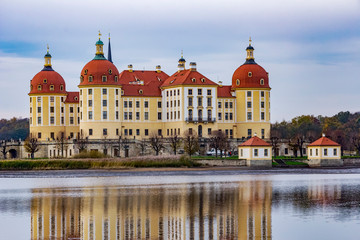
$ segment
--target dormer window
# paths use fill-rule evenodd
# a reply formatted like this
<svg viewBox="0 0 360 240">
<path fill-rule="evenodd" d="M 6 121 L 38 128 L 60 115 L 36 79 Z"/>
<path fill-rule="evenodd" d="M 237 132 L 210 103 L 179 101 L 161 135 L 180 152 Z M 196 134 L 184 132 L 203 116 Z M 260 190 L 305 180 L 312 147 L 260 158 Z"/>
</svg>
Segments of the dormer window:
<svg viewBox="0 0 360 240">
<path fill-rule="evenodd" d="M 81 84 L 82 83 L 84 79 L 84 78 L 81 74 L 80 79 Z"/>
<path fill-rule="evenodd" d="M 118 76 L 115 76 L 114 81 L 117 82 L 118 82 Z"/>
<path fill-rule="evenodd" d="M 252 72 L 248 72 L 248 77 L 252 77 Z"/>
<path fill-rule="evenodd" d="M 54 91 L 54 85 L 50 85 L 50 91 Z"/>
<path fill-rule="evenodd" d="M 124 95 L 124 90 L 121 90 L 121 95 Z"/>
<path fill-rule="evenodd" d="M 238 79 L 237 78 L 236 83 L 237 86 L 240 85 L 240 80 Z"/>
<path fill-rule="evenodd" d="M 88 78 L 88 82 L 92 82 L 93 80 L 93 76 L 91 74 Z"/>
<path fill-rule="evenodd" d="M 192 82 L 195 82 L 197 80 L 194 78 L 192 78 Z"/>
<path fill-rule="evenodd" d="M 141 88 L 139 91 L 139 94 L 143 94 L 143 90 Z"/>
<path fill-rule="evenodd" d="M 106 82 L 107 80 L 107 76 L 102 76 L 102 82 Z"/>
<path fill-rule="evenodd" d="M 84 74 L 85 75 L 87 75 L 88 71 L 88 69 L 85 69 Z"/>
<path fill-rule="evenodd" d="M 111 76 L 112 73 L 112 70 L 110 69 L 109 68 L 108 72 Z"/>
<path fill-rule="evenodd" d="M 264 79 L 260 79 L 260 85 L 264 85 Z"/>
<path fill-rule="evenodd" d="M 204 84 L 205 80 L 204 77 L 203 79 L 202 77 L 201 82 L 203 82 Z"/>
<path fill-rule="evenodd" d="M 39 84 L 37 88 L 40 92 L 42 90 L 42 86 L 40 85 Z"/>
<path fill-rule="evenodd" d="M 64 90 L 64 86 L 62 85 L 60 85 L 60 91 L 63 91 Z"/>
<path fill-rule="evenodd" d="M 78 97 L 74 97 L 74 100 L 77 101 L 78 101 Z"/>
<path fill-rule="evenodd" d="M 34 86 L 30 85 L 30 89 L 32 92 L 33 87 Z M 31 99 L 31 98 L 30 97 L 30 99 Z"/>
<path fill-rule="evenodd" d="M 47 83 L 47 79 L 44 79 L 43 82 L 45 85 Z"/>
</svg>

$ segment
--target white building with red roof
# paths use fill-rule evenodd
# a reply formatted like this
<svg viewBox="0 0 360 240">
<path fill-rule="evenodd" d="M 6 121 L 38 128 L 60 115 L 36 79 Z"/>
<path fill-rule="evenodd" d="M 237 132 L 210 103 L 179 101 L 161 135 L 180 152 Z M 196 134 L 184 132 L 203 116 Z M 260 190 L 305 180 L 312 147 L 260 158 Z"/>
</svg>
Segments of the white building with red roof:
<svg viewBox="0 0 360 240">
<path fill-rule="evenodd" d="M 314 167 L 319 166 L 342 166 L 343 162 L 341 158 L 341 145 L 335 142 L 328 138 L 323 135 L 322 137 L 313 142 L 307 146 L 309 165 Z"/>
<path fill-rule="evenodd" d="M 246 165 L 252 167 L 271 167 L 272 165 L 272 148 L 271 144 L 268 143 L 255 135 L 255 136 L 249 139 L 243 143 L 238 146 L 238 154 L 239 152 L 238 158 L 241 159 L 245 159 L 246 161 Z"/>
</svg>

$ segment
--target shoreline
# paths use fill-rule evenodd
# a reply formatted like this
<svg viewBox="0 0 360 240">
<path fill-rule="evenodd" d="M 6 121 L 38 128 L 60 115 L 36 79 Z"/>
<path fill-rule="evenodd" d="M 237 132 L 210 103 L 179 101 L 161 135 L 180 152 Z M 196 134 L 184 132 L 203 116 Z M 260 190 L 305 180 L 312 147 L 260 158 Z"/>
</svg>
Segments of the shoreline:
<svg viewBox="0 0 360 240">
<path fill-rule="evenodd" d="M 75 178 L 98 177 L 146 176 L 178 176 L 182 175 L 187 176 L 198 176 L 221 175 L 230 175 L 228 176 L 237 175 L 297 175 L 320 174 L 331 174 L 335 175 L 342 174 L 360 174 L 360 169 L 359 165 L 354 167 L 319 168 L 280 168 L 258 169 L 253 169 L 246 167 L 209 167 L 179 168 L 133 168 L 111 169 L 76 169 L 54 170 L 17 170 L 13 171 L 9 170 L 0 170 L 0 179 L 11 178 Z"/>
</svg>

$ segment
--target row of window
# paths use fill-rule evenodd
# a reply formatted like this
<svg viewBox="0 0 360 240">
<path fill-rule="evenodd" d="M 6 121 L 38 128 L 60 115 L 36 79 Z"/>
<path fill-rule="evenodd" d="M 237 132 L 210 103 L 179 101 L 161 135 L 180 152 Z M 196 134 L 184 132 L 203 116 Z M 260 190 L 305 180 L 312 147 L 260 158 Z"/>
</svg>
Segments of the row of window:
<svg viewBox="0 0 360 240">
<path fill-rule="evenodd" d="M 167 104 L 167 108 L 175 106 L 173 107 L 180 107 L 180 100 L 173 100 L 175 101 L 170 101 L 170 105 L 169 107 L 169 102 L 168 100 L 166 106 Z"/>
<path fill-rule="evenodd" d="M 172 112 L 167 112 L 167 120 L 170 120 L 168 119 L 172 120 L 174 119 L 175 121 L 178 117 L 179 120 L 181 118 L 180 111 L 176 112 L 176 111 Z"/>
<path fill-rule="evenodd" d="M 54 91 L 55 90 L 55 86 L 54 85 L 50 85 L 49 89 L 50 91 Z M 39 84 L 37 87 L 37 90 L 41 91 L 42 89 L 42 85 Z M 64 86 L 62 85 L 60 85 L 60 91 L 63 91 L 64 90 Z M 32 89 L 32 84 L 31 86 L 31 91 Z"/>
<path fill-rule="evenodd" d="M 74 113 L 74 107 L 70 107 L 69 110 L 70 113 Z M 54 108 L 52 105 L 50 108 L 50 113 L 54 113 Z M 41 113 L 41 107 L 37 107 L 37 112 L 40 113 Z M 59 108 L 61 109 L 61 113 L 64 113 L 64 107 Z M 30 113 L 32 113 L 32 107 L 30 107 Z M 78 106 L 77 108 L 77 112 L 79 113 L 79 109 L 80 110 Z"/>
<path fill-rule="evenodd" d="M 131 112 L 124 112 L 124 120 L 133 120 L 133 113 Z M 135 112 L 135 120 L 140 120 L 140 112 Z M 149 112 L 144 112 L 144 120 L 149 120 Z M 159 117 L 159 112 L 158 114 L 158 119 Z M 161 115 L 160 113 L 160 117 L 161 119 Z"/>
<path fill-rule="evenodd" d="M 202 88 L 198 88 L 197 90 L 198 94 L 196 95 L 202 95 Z M 212 95 L 212 90 L 211 89 L 207 89 L 207 95 L 210 96 Z M 188 95 L 193 95 L 193 89 L 188 89 Z"/>
<path fill-rule="evenodd" d="M 247 120 L 252 120 L 252 112 L 247 112 Z M 265 120 L 265 113 L 263 112 L 260 113 L 260 118 L 261 120 Z"/>
<path fill-rule="evenodd" d="M 203 97 L 198 97 L 197 100 L 198 98 L 198 102 L 197 106 L 202 107 L 203 103 Z M 213 98 L 209 97 L 207 99 L 207 107 L 211 107 L 212 105 L 212 99 Z M 188 97 L 188 106 L 191 106 L 189 107 L 193 106 L 193 97 Z M 179 106 L 180 104 L 180 99 L 179 101 Z"/>
<path fill-rule="evenodd" d="M 175 97 L 177 92 L 177 95 L 180 95 L 180 90 L 178 89 L 176 90 L 170 90 L 166 91 L 167 98 L 168 97 L 170 96 L 168 95 L 173 96 L 174 95 Z"/>
<path fill-rule="evenodd" d="M 247 103 L 247 108 L 252 108 L 252 103 L 253 102 L 249 101 Z M 261 108 L 264 108 L 265 106 L 265 105 L 264 101 L 261 101 L 260 105 L 261 103 Z"/>
<path fill-rule="evenodd" d="M 50 124 L 53 125 L 55 124 L 55 117 L 51 116 L 50 119 Z M 74 117 L 70 117 L 69 120 L 70 125 L 73 125 L 74 123 Z M 41 117 L 37 117 L 37 122 L 39 125 L 42 124 L 42 119 Z M 64 117 L 61 117 L 60 120 L 61 120 L 61 124 L 64 124 L 65 120 L 64 122 Z M 80 124 L 80 119 L 78 116 L 77 120 L 77 124 Z M 32 123 L 32 117 L 30 117 L 30 123 Z"/>
<path fill-rule="evenodd" d="M 228 108 L 231 108 L 232 110 L 233 106 L 233 102 L 226 102 L 225 101 L 224 106 L 226 109 Z M 221 109 L 222 107 L 222 102 L 218 102 L 218 108 Z"/>
<path fill-rule="evenodd" d="M 102 82 L 107 82 L 107 80 L 108 80 L 106 75 L 103 75 L 101 79 L 102 79 Z M 93 82 L 93 77 L 94 76 L 90 75 L 88 77 L 88 82 Z M 84 76 L 80 76 L 80 82 L 83 82 L 84 78 Z M 118 82 L 118 76 L 115 76 L 114 79 L 115 82 Z"/>
<path fill-rule="evenodd" d="M 54 102 L 54 96 L 50 96 L 50 102 Z M 41 97 L 37 97 L 37 102 L 41 102 Z M 64 102 L 64 97 L 61 97 L 61 102 Z M 30 97 L 30 104 L 32 101 L 32 97 Z"/>
<path fill-rule="evenodd" d="M 132 108 L 133 106 L 132 101 L 125 101 L 123 102 L 124 108 Z M 135 106 L 136 108 L 140 108 L 140 101 L 135 101 Z M 144 101 L 144 108 L 148 108 L 149 107 L 149 103 L 148 101 Z M 158 103 L 158 107 L 161 108 L 161 102 L 159 102 Z M 160 103 L 160 106 L 159 104 Z"/>
<path fill-rule="evenodd" d="M 225 116 L 224 120 L 233 120 L 233 113 L 224 113 L 224 118 Z M 221 112 L 219 112 L 218 115 L 218 120 L 223 120 L 222 117 L 223 116 Z"/>
<path fill-rule="evenodd" d="M 133 129 L 124 129 L 123 132 L 125 136 L 132 136 L 133 134 Z M 107 136 L 108 134 L 108 130 L 107 128 L 103 128 L 103 136 Z M 149 135 L 149 129 L 144 129 L 144 135 L 147 136 Z M 138 137 L 140 134 L 140 129 L 135 129 L 135 133 Z M 92 136 L 93 134 L 93 129 L 89 129 L 89 136 Z M 119 136 L 119 129 L 116 129 L 116 135 Z M 162 130 L 160 129 L 159 129 L 160 131 Z"/>
<path fill-rule="evenodd" d="M 252 92 L 251 91 L 247 91 L 247 97 L 251 97 L 252 96 Z M 264 91 L 261 91 L 260 93 L 261 97 L 264 97 L 265 95 Z M 270 93 L 269 91 L 269 95 L 270 97 Z"/>
<path fill-rule="evenodd" d="M 261 138 L 264 139 L 265 137 L 265 129 L 261 129 Z M 252 137 L 252 129 L 248 129 L 247 133 L 248 131 L 248 138 Z"/>
<path fill-rule="evenodd" d="M 328 156 L 328 149 L 326 148 L 323 149 L 323 154 L 324 156 Z M 333 156 L 337 156 L 337 149 L 335 148 L 333 148 Z M 315 149 L 315 156 L 318 156 L 319 154 L 319 149 Z M 313 156 L 313 149 L 310 149 L 310 156 Z"/>
</svg>

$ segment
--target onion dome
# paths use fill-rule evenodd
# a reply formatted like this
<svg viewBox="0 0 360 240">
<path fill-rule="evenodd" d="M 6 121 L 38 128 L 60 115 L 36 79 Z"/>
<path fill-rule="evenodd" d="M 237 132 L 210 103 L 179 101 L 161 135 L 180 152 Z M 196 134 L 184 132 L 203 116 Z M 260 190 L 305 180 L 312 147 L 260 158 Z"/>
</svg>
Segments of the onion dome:
<svg viewBox="0 0 360 240">
<path fill-rule="evenodd" d="M 270 88 L 269 84 L 268 75 L 264 68 L 257 64 L 254 59 L 254 53 L 253 55 L 254 49 L 251 45 L 251 38 L 249 41 L 249 45 L 246 49 L 247 55 L 245 63 L 235 70 L 232 79 L 232 88 Z"/>
<path fill-rule="evenodd" d="M 30 93 L 28 94 L 37 94 L 41 93 L 46 94 L 52 94 L 56 93 L 57 94 L 59 93 L 66 94 L 66 89 L 65 82 L 61 75 L 52 69 L 51 60 L 51 56 L 49 52 L 49 46 L 47 52 L 44 57 L 45 61 L 44 68 L 40 72 L 35 75 L 31 81 L 30 88 Z"/>
<path fill-rule="evenodd" d="M 84 67 L 81 72 L 80 81 L 80 85 L 119 85 L 118 80 L 119 72 L 115 65 L 104 57 L 103 48 L 103 43 L 100 39 L 96 43 L 96 54 L 94 59 L 87 63 Z M 98 36 L 101 36 L 100 32 Z"/>
<path fill-rule="evenodd" d="M 185 65 L 186 61 L 183 56 L 183 51 L 181 51 L 181 57 L 178 62 L 178 71 L 186 70 L 185 69 Z"/>
</svg>

